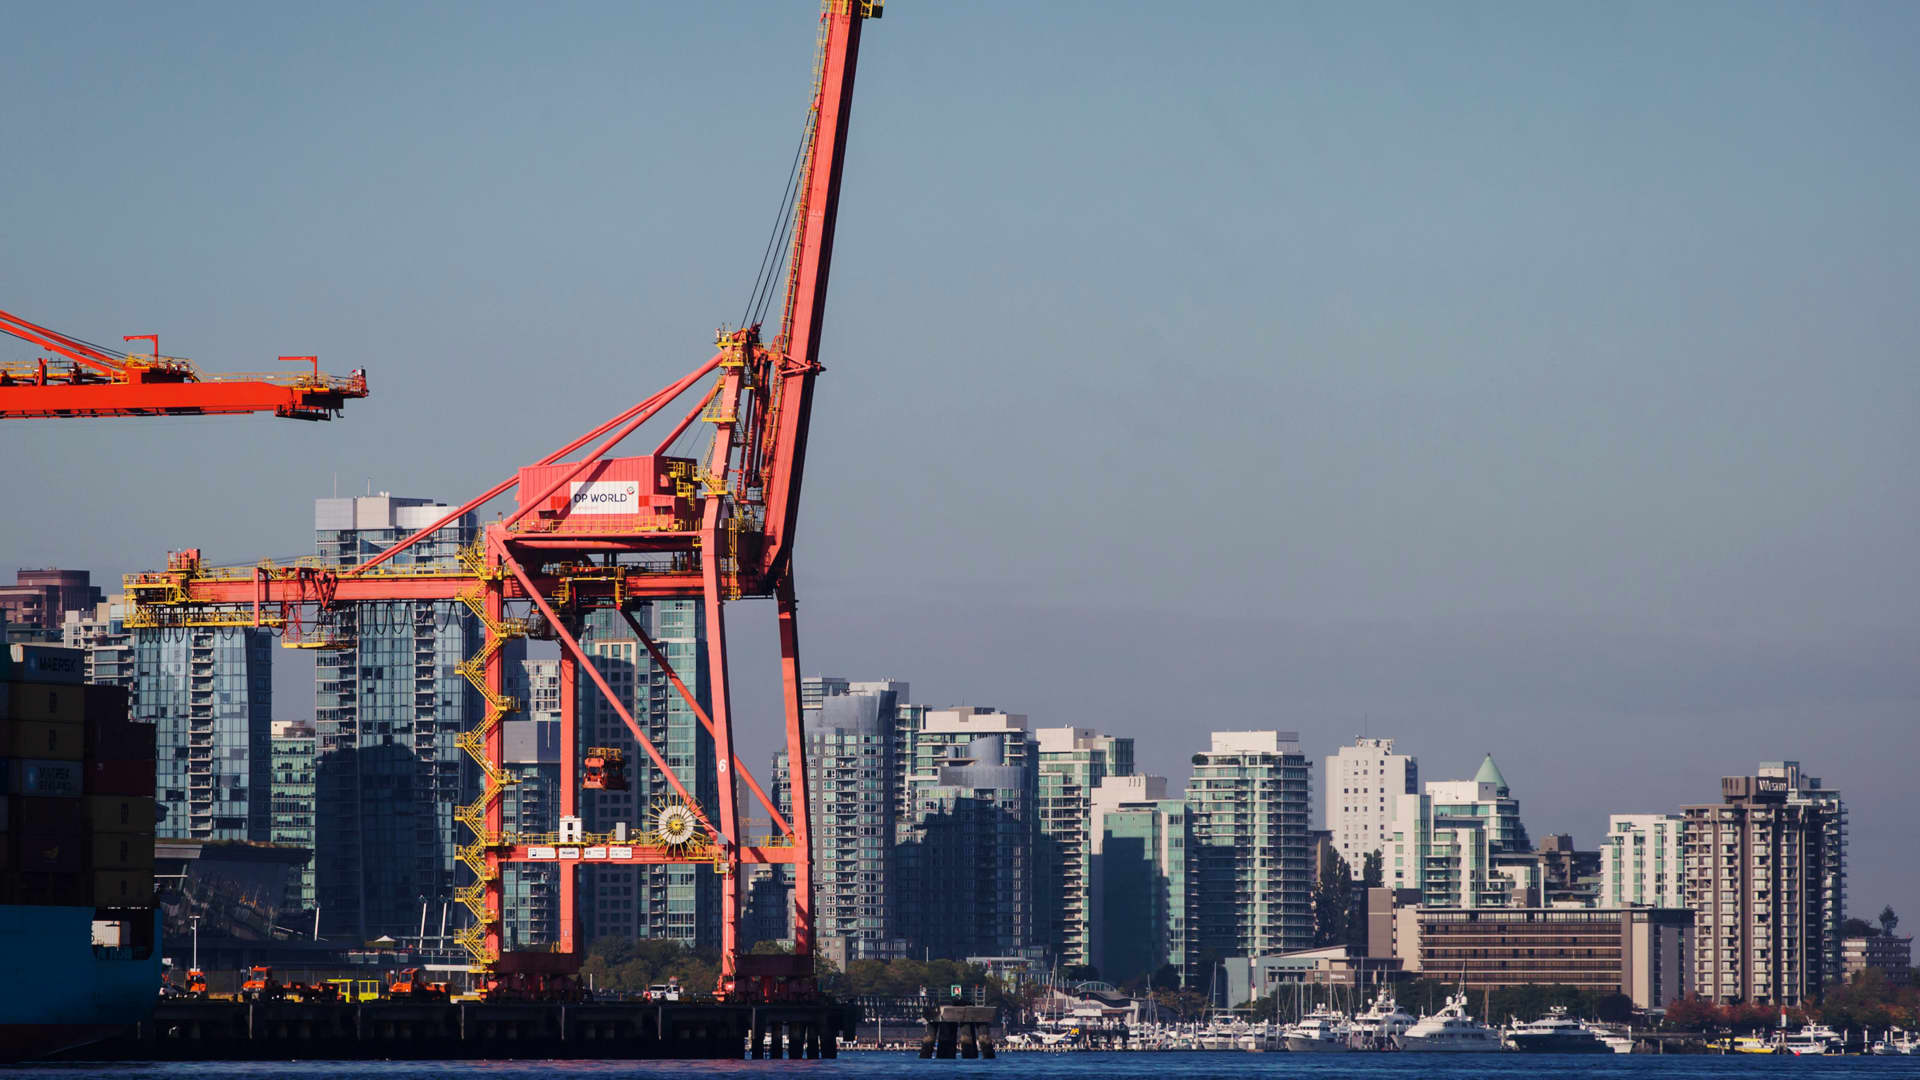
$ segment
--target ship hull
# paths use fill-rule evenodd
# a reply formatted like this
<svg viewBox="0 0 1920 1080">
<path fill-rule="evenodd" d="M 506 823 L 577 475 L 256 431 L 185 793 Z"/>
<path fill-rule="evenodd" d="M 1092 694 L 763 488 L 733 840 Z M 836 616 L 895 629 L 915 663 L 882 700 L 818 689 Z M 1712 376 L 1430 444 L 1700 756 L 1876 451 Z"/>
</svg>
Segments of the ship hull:
<svg viewBox="0 0 1920 1080">
<path fill-rule="evenodd" d="M 93 930 L 97 911 L 94 907 L 0 905 L 0 953 L 9 959 L 0 973 L 0 1063 L 36 1060 L 112 1036 L 151 1016 L 160 984 L 159 917 L 155 909 L 116 909 L 113 917 L 151 920 L 132 935 L 143 943 L 135 946 L 94 946 Z"/>
</svg>

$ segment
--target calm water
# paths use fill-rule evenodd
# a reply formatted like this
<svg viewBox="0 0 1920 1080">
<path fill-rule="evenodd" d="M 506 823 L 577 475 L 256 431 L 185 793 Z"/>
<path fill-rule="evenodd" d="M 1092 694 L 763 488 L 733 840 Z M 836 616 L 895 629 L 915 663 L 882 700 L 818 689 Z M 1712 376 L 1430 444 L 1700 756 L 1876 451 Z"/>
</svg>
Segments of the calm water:
<svg viewBox="0 0 1920 1080">
<path fill-rule="evenodd" d="M 3 1080 L 196 1080 L 201 1077 L 254 1080 L 575 1080 L 610 1078 L 693 1080 L 708 1077 L 803 1076 L 822 1080 L 999 1076 L 1009 1078 L 1203 1080 L 1296 1077 L 1325 1080 L 1353 1077 L 1404 1080 L 1525 1080 L 1536 1077 L 1689 1079 L 1693 1078 L 1835 1076 L 1920 1080 L 1920 1058 L 1606 1055 L 1602 1056 L 1349 1054 L 1319 1055 L 1220 1053 L 1090 1053 L 1004 1054 L 992 1061 L 922 1061 L 912 1054 L 850 1053 L 834 1061 L 690 1062 L 515 1062 L 191 1063 L 0 1067 Z"/>
</svg>

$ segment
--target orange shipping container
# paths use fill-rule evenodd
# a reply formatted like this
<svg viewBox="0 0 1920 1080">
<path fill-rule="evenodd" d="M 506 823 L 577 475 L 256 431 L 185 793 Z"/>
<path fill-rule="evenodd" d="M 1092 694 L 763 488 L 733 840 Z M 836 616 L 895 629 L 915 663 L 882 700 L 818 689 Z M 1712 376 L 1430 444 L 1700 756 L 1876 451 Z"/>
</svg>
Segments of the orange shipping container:
<svg viewBox="0 0 1920 1080">
<path fill-rule="evenodd" d="M 17 720 L 37 720 L 76 723 L 82 720 L 85 714 L 85 693 L 87 688 L 82 686 L 33 683 L 0 684 L 0 715 Z"/>
<path fill-rule="evenodd" d="M 154 799 L 150 797 L 94 794 L 86 796 L 87 818 L 94 833 L 124 832 L 149 833 L 154 831 L 156 816 Z"/>
<path fill-rule="evenodd" d="M 79 761 L 83 755 L 83 728 L 79 722 L 56 722 L 9 719 L 0 722 L 0 729 L 4 729 L 6 756 L 23 759 L 28 758 L 70 761 Z"/>
<path fill-rule="evenodd" d="M 116 832 L 96 832 L 93 838 L 93 867 L 97 870 L 151 870 L 154 862 L 154 836 L 150 833 Z"/>
</svg>

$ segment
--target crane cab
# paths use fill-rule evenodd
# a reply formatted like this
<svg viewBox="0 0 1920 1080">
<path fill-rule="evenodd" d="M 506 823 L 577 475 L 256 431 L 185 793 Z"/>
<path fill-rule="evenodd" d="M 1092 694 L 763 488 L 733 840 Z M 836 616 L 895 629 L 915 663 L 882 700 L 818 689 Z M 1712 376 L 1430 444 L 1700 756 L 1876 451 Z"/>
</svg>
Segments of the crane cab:
<svg viewBox="0 0 1920 1080">
<path fill-rule="evenodd" d="M 582 789 L 593 790 L 624 791 L 630 788 L 623 751 L 617 748 L 596 747 L 589 748 L 583 759 Z"/>
</svg>

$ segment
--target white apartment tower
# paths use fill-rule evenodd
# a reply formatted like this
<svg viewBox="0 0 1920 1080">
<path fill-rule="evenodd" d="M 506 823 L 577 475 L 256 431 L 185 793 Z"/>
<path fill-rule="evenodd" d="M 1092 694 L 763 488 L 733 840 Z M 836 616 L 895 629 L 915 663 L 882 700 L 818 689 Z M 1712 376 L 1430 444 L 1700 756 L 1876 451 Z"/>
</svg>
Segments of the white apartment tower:
<svg viewBox="0 0 1920 1080">
<path fill-rule="evenodd" d="M 1600 847 L 1602 883 L 1599 904 L 1609 908 L 1640 906 L 1663 908 L 1686 907 L 1682 838 L 1685 819 L 1677 814 L 1617 814 L 1609 816 L 1607 834 Z"/>
<path fill-rule="evenodd" d="M 1356 880 L 1361 877 L 1365 855 L 1384 851 L 1392 834 L 1402 800 L 1419 794 L 1417 761 L 1413 756 L 1393 753 L 1393 739 L 1361 737 L 1325 759 L 1325 821 L 1334 844 Z"/>
<path fill-rule="evenodd" d="M 1793 800 L 1790 777 L 1761 775 L 1722 778 L 1722 802 L 1684 807 L 1683 855 L 1686 875 L 1686 900 L 1695 917 L 1695 988 L 1701 996 L 1713 1002 L 1796 1006 L 1817 996 L 1826 978 L 1828 877 L 1825 863 L 1828 808 L 1813 800 Z"/>
</svg>

